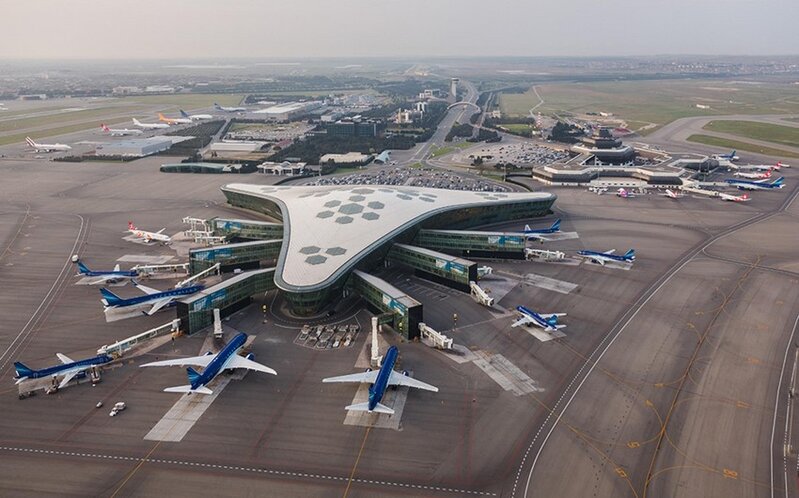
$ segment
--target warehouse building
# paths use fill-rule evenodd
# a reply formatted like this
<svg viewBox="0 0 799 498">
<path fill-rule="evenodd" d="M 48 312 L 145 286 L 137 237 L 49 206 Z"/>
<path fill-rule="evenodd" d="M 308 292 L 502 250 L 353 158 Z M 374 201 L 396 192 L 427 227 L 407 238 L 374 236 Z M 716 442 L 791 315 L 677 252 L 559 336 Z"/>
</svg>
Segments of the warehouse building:
<svg viewBox="0 0 799 498">
<path fill-rule="evenodd" d="M 149 137 L 151 138 L 131 139 L 97 145 L 95 152 L 96 156 L 131 157 L 144 157 L 168 150 L 173 144 L 173 140 L 167 137 Z"/>
</svg>

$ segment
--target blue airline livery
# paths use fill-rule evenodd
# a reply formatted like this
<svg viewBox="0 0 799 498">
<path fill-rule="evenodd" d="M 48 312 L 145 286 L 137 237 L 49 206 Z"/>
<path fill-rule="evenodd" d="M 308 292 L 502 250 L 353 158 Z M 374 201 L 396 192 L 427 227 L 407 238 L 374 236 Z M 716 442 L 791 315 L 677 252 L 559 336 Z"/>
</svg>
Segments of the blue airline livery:
<svg viewBox="0 0 799 498">
<path fill-rule="evenodd" d="M 358 383 L 370 383 L 368 399 L 367 403 L 359 403 L 346 406 L 345 410 L 374 412 L 388 414 L 395 414 L 393 409 L 380 403 L 388 386 L 404 386 L 438 392 L 438 388 L 420 381 L 408 376 L 407 372 L 399 373 L 393 370 L 398 354 L 397 346 L 391 346 L 387 351 L 380 369 L 376 371 L 369 369 L 363 373 L 353 374 L 327 378 L 323 379 L 323 383 L 343 382 Z"/>
<path fill-rule="evenodd" d="M 736 187 L 741 190 L 760 190 L 779 189 L 784 187 L 784 178 L 782 176 L 768 183 L 767 179 L 759 180 L 726 179 L 725 181 L 732 186 Z"/>
<path fill-rule="evenodd" d="M 543 242 L 549 240 L 545 235 L 552 234 L 560 232 L 561 219 L 557 219 L 551 226 L 547 228 L 535 229 L 531 229 L 529 225 L 525 225 L 524 230 L 524 234 L 527 236 L 528 240 L 539 240 Z"/>
<path fill-rule="evenodd" d="M 558 317 L 566 316 L 566 313 L 538 313 L 531 310 L 524 306 L 517 306 L 516 310 L 521 316 L 517 321 L 512 324 L 512 327 L 517 327 L 523 325 L 535 325 L 547 331 L 554 331 L 566 327 L 566 325 L 558 324 Z"/>
<path fill-rule="evenodd" d="M 249 355 L 245 358 L 238 354 L 247 341 L 247 334 L 239 333 L 215 355 L 210 353 L 200 356 L 154 362 L 141 365 L 141 367 L 190 365 L 187 370 L 189 385 L 170 387 L 163 390 L 167 392 L 212 394 L 213 393 L 207 386 L 218 374 L 225 370 L 241 368 L 277 375 L 276 371 L 252 360 L 253 354 Z M 197 372 L 191 366 L 204 367 L 202 373 Z"/>
<path fill-rule="evenodd" d="M 38 370 L 31 369 L 19 361 L 14 363 L 16 374 L 15 378 L 17 384 L 27 379 L 38 379 L 38 378 L 63 376 L 63 379 L 59 385 L 59 388 L 63 388 L 77 375 L 95 366 L 99 366 L 114 360 L 110 355 L 101 355 L 77 361 L 74 361 L 65 355 L 58 353 L 57 356 L 62 364 Z"/>
<path fill-rule="evenodd" d="M 137 270 L 121 270 L 119 264 L 116 265 L 113 270 L 109 271 L 91 270 L 81 261 L 77 261 L 78 273 L 76 276 L 87 277 L 95 277 L 95 279 L 89 282 L 89 285 L 95 285 L 110 282 L 115 282 L 121 280 L 136 278 L 139 274 Z"/>
<path fill-rule="evenodd" d="M 604 266 L 606 262 L 610 261 L 625 262 L 632 263 L 635 259 L 635 253 L 634 249 L 630 249 L 623 255 L 614 255 L 615 249 L 603 252 L 600 252 L 588 250 L 580 250 L 577 254 Z"/>
<path fill-rule="evenodd" d="M 175 300 L 181 297 L 192 295 L 204 289 L 204 285 L 196 285 L 164 291 L 160 291 L 146 287 L 133 280 L 134 285 L 147 295 L 130 298 L 122 298 L 105 288 L 100 289 L 102 297 L 101 301 L 106 308 L 106 310 L 114 308 L 137 307 L 149 304 L 152 304 L 151 308 L 144 314 L 151 315 L 168 305 L 173 305 Z"/>
</svg>

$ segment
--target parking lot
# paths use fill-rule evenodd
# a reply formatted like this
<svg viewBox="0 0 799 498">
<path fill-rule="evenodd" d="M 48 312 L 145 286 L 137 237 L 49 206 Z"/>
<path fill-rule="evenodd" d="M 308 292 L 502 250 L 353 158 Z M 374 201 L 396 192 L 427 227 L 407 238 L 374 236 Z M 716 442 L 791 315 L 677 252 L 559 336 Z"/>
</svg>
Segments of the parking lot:
<svg viewBox="0 0 799 498">
<path fill-rule="evenodd" d="M 451 190 L 497 192 L 509 191 L 509 187 L 487 180 L 469 177 L 441 170 L 431 169 L 393 168 L 318 179 L 306 185 L 388 185 L 439 188 Z"/>
</svg>

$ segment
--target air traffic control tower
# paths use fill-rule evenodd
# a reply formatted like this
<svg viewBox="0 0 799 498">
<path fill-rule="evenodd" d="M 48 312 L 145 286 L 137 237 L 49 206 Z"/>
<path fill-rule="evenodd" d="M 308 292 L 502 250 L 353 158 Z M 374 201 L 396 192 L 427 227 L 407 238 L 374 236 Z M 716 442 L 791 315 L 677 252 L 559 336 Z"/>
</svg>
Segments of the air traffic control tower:
<svg viewBox="0 0 799 498">
<path fill-rule="evenodd" d="M 513 193 L 458 191 L 427 188 L 391 186 L 265 186 L 238 183 L 225 185 L 222 190 L 230 204 L 265 215 L 282 223 L 283 238 L 275 266 L 274 284 L 284 295 L 295 314 L 309 316 L 319 312 L 351 291 L 364 295 L 363 288 L 369 286 L 375 289 L 369 303 L 380 311 L 389 312 L 397 307 L 410 309 L 410 317 L 415 304 L 396 295 L 397 291 L 386 284 L 384 290 L 363 273 L 395 263 L 438 278 L 451 281 L 456 288 L 462 287 L 476 269 L 470 261 L 447 256 L 468 256 L 470 249 L 481 255 L 497 254 L 501 257 L 523 255 L 523 235 L 486 232 L 474 249 L 457 231 L 498 222 L 542 216 L 548 213 L 556 198 L 554 194 L 537 192 Z M 254 245 L 239 250 L 266 252 L 272 250 L 268 244 Z M 424 246 L 428 239 L 434 247 Z"/>
</svg>

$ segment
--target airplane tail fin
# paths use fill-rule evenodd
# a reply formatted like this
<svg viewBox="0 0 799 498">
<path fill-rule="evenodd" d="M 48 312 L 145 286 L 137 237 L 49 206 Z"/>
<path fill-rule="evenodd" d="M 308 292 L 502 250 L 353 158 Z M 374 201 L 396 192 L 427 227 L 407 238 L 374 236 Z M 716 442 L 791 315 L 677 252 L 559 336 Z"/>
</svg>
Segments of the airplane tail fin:
<svg viewBox="0 0 799 498">
<path fill-rule="evenodd" d="M 102 125 L 101 123 L 101 129 L 106 132 L 109 132 L 110 130 L 107 125 L 103 123 Z"/>
<path fill-rule="evenodd" d="M 526 231 L 530 231 L 531 229 L 529 225 L 530 224 L 526 224 L 524 227 L 525 232 Z"/>
<path fill-rule="evenodd" d="M 635 253 L 634 249 L 629 249 L 624 255 L 625 258 L 627 259 L 634 260 L 635 258 Z"/>
<path fill-rule="evenodd" d="M 780 176 L 780 177 L 773 181 L 771 185 L 780 186 L 782 185 L 784 181 L 784 177 L 782 176 Z"/>
<path fill-rule="evenodd" d="M 77 264 L 79 271 L 79 273 L 84 274 L 86 274 L 90 272 L 91 270 L 85 265 L 80 261 L 78 261 Z"/>
<path fill-rule="evenodd" d="M 15 362 L 14 365 L 18 378 L 28 377 L 34 373 L 34 371 L 22 363 L 20 362 Z"/>
<path fill-rule="evenodd" d="M 185 385 L 183 386 L 178 386 L 166 388 L 165 387 L 164 392 L 179 393 L 196 393 L 205 394 L 209 395 L 214 393 L 210 389 L 204 386 L 200 386 L 193 390 L 191 385 Z"/>
<path fill-rule="evenodd" d="M 553 231 L 560 231 L 561 219 L 558 219 L 552 224 L 551 229 Z"/>
<path fill-rule="evenodd" d="M 129 221 L 128 224 L 129 231 L 130 230 L 135 230 L 137 229 L 135 225 L 131 222 L 133 221 Z"/>
<path fill-rule="evenodd" d="M 190 117 L 184 110 L 180 109 L 180 115 L 184 118 L 190 118 Z"/>
<path fill-rule="evenodd" d="M 551 315 L 551 316 L 545 319 L 548 325 L 552 326 L 553 327 L 557 327 L 558 325 L 558 319 L 557 315 Z"/>
<path fill-rule="evenodd" d="M 195 370 L 191 367 L 187 367 L 187 372 L 189 381 L 193 384 L 201 375 Z"/>
<path fill-rule="evenodd" d="M 135 125 L 139 126 L 142 124 L 135 118 L 132 119 L 132 120 Z"/>
<path fill-rule="evenodd" d="M 345 407 L 346 410 L 351 411 L 369 411 L 369 402 L 367 402 L 350 405 Z M 377 404 L 372 412 L 387 414 L 392 415 L 395 413 L 394 410 L 380 403 Z"/>
<path fill-rule="evenodd" d="M 168 120 L 162 113 L 158 113 L 159 121 L 168 121 Z"/>
<path fill-rule="evenodd" d="M 107 306 L 114 306 L 119 304 L 124 301 L 124 300 L 109 290 L 105 288 L 100 288 L 100 292 Z"/>
<path fill-rule="evenodd" d="M 27 137 L 27 135 L 25 140 L 27 144 L 31 147 L 35 147 L 36 145 L 34 141 L 29 137 Z"/>
</svg>

